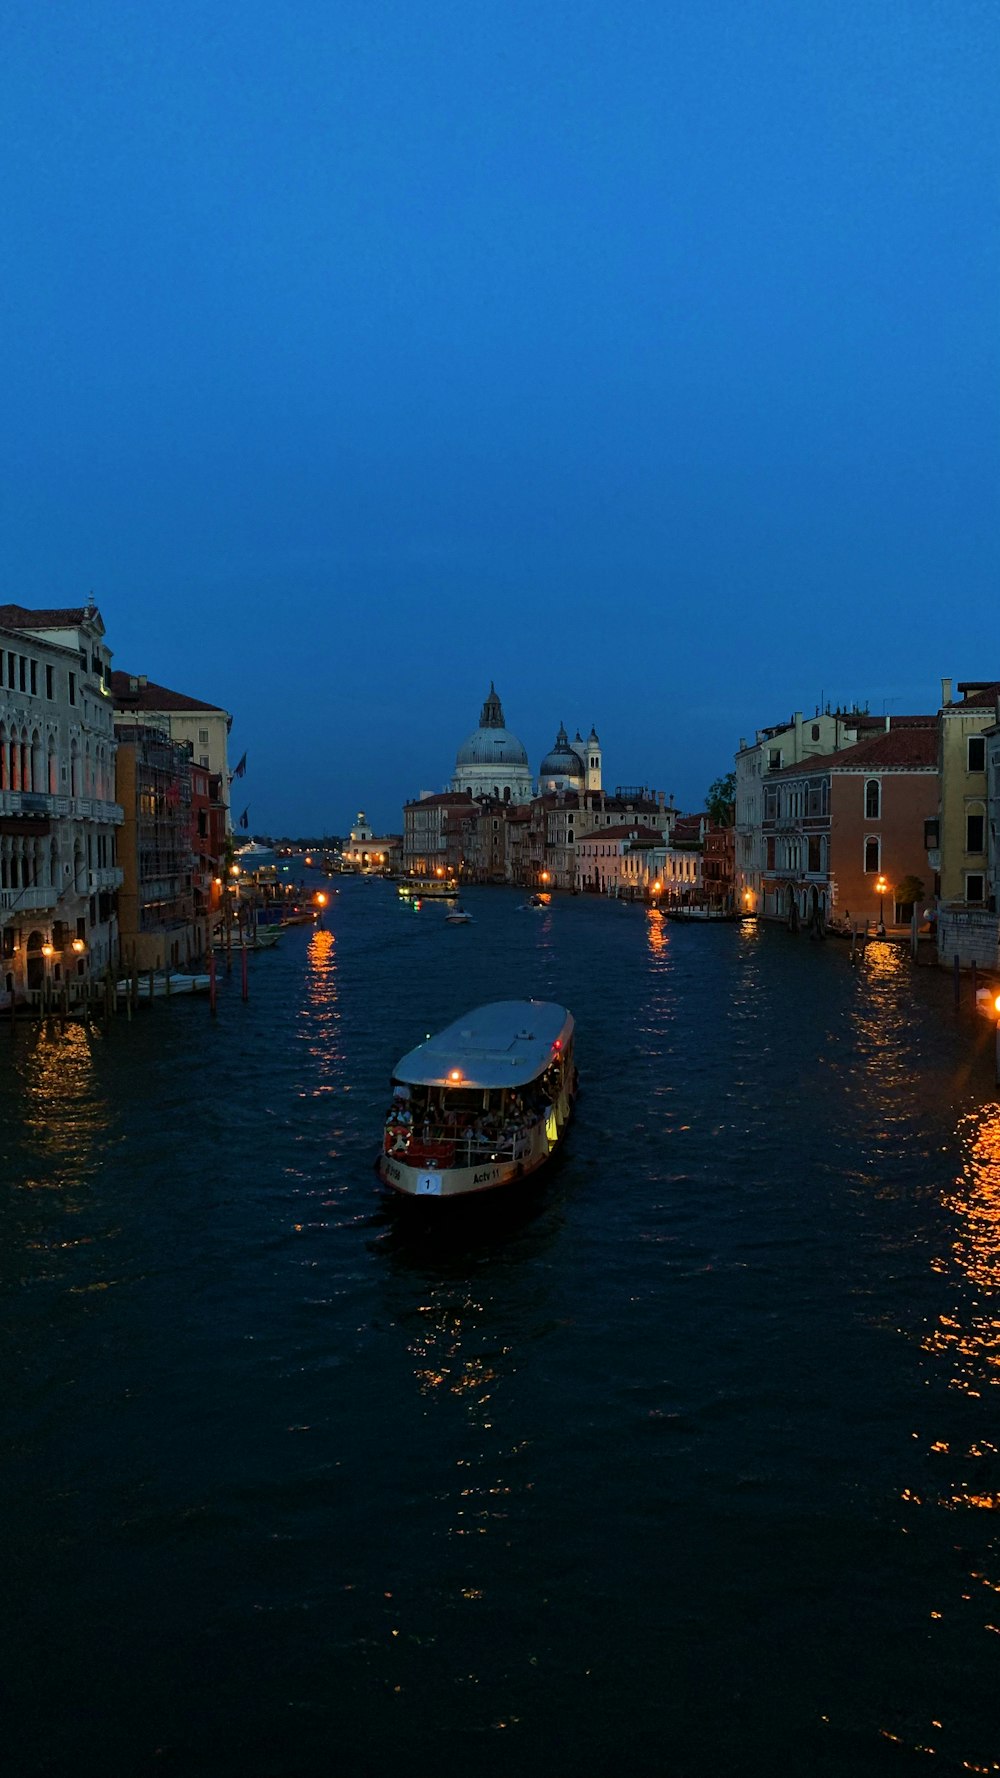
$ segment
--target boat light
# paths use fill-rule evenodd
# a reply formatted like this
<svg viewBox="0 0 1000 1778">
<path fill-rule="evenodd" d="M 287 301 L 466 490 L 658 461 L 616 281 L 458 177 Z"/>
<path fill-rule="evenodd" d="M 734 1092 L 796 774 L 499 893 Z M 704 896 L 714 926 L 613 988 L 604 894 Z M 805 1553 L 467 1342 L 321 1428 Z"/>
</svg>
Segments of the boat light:
<svg viewBox="0 0 1000 1778">
<path fill-rule="evenodd" d="M 326 894 L 322 892 L 317 892 L 315 896 L 316 904 L 320 907 L 325 907 L 327 904 L 328 898 Z"/>
<path fill-rule="evenodd" d="M 450 1071 L 449 1078 L 453 1081 L 459 1081 L 462 1077 L 460 1069 L 454 1069 Z"/>
<path fill-rule="evenodd" d="M 555 1039 L 552 1045 L 553 1050 L 557 1051 L 561 1050 L 562 1046 L 561 1039 Z"/>
</svg>

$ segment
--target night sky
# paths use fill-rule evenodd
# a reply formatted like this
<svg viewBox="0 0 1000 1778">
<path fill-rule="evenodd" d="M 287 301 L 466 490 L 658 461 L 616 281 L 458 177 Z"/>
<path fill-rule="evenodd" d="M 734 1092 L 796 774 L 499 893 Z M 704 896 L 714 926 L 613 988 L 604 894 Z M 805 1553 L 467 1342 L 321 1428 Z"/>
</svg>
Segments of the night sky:
<svg viewBox="0 0 1000 1778">
<path fill-rule="evenodd" d="M 940 677 L 996 677 L 1000 657 L 979 652 L 995 621 L 1000 563 L 1000 151 L 1000 11 L 995 4 L 861 0 L 635 0 L 627 7 L 542 0 L 302 0 L 7 6 L 0 24 L 4 207 L 0 339 L 3 358 L 2 599 L 74 605 L 95 592 L 119 666 L 233 709 L 233 757 L 250 754 L 242 794 L 256 832 L 343 831 L 362 804 L 379 828 L 399 828 L 402 798 L 444 783 L 493 678 L 535 768 L 560 723 L 601 732 L 608 783 L 649 783 L 696 807 L 745 732 L 828 698 L 901 713 L 938 707 Z"/>
</svg>

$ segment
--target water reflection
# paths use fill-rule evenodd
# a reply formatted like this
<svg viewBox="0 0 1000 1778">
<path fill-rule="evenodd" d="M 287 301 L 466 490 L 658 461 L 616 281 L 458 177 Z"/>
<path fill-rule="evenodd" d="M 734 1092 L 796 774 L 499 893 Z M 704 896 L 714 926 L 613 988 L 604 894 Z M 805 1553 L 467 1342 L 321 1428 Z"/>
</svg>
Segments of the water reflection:
<svg viewBox="0 0 1000 1778">
<path fill-rule="evenodd" d="M 952 1385 L 970 1397 L 979 1397 L 983 1388 L 1000 1385 L 1000 1307 L 994 1294 L 1000 1286 L 1000 1106 L 995 1103 L 974 1108 L 960 1118 L 957 1133 L 962 1153 L 962 1168 L 953 1190 L 944 1195 L 943 1202 L 955 1219 L 950 1258 L 980 1295 L 964 1296 L 946 1313 L 942 1313 L 923 1343 L 927 1350 L 949 1358 L 953 1366 Z M 947 1261 L 938 1263 L 937 1270 L 947 1270 Z"/>
<path fill-rule="evenodd" d="M 107 1102 L 96 1090 L 93 1045 L 99 1041 L 84 1025 L 71 1024 L 62 1033 L 42 1026 L 20 1069 L 23 1088 L 21 1111 L 26 1151 L 33 1165 L 17 1182 L 29 1188 L 61 1188 L 92 1175 L 99 1164 L 99 1145 L 110 1127 L 111 1115 Z"/>
<path fill-rule="evenodd" d="M 325 927 L 315 927 L 311 934 L 307 954 L 307 972 L 305 984 L 305 1002 L 300 1015 L 312 1065 L 301 1095 L 316 1097 L 336 1091 L 343 1071 L 344 1059 L 339 1027 L 340 1019 L 337 948 L 335 934 Z"/>
</svg>

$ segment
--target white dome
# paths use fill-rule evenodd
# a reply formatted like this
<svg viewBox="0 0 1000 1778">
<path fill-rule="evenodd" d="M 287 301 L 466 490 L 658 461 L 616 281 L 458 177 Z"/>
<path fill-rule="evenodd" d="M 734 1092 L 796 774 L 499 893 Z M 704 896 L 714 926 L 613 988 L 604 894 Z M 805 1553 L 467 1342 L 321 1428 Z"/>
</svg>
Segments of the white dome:
<svg viewBox="0 0 1000 1778">
<path fill-rule="evenodd" d="M 534 788 L 526 750 L 520 740 L 506 728 L 501 704 L 492 682 L 490 692 L 481 710 L 479 726 L 467 737 L 458 750 L 452 784 L 454 789 L 468 789 L 473 796 L 497 796 L 509 801 L 521 802 L 530 800 Z"/>
</svg>

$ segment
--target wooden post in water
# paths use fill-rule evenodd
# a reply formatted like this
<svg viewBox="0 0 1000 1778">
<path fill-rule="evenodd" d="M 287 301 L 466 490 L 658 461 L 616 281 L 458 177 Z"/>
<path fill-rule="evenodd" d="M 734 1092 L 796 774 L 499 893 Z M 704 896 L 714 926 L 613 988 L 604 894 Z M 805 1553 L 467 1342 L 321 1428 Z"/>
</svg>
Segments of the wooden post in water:
<svg viewBox="0 0 1000 1778">
<path fill-rule="evenodd" d="M 978 986 L 977 971 L 977 964 L 974 959 L 971 964 L 972 1005 L 974 1011 L 977 1003 L 977 990 Z"/>
<path fill-rule="evenodd" d="M 919 961 L 918 945 L 918 916 L 916 903 L 914 903 L 911 915 L 911 955 L 915 964 Z"/>
<path fill-rule="evenodd" d="M 960 958 L 958 953 L 954 954 L 953 973 L 954 999 L 956 1013 L 959 1009 L 960 1003 Z"/>
<path fill-rule="evenodd" d="M 241 987 L 242 999 L 245 1003 L 249 998 L 248 975 L 248 953 L 245 932 L 242 936 L 241 961 Z"/>
<path fill-rule="evenodd" d="M 209 1003 L 211 1016 L 216 1016 L 217 1008 L 216 956 L 213 948 L 209 954 L 208 972 L 209 976 Z"/>
</svg>

